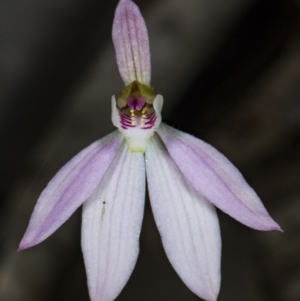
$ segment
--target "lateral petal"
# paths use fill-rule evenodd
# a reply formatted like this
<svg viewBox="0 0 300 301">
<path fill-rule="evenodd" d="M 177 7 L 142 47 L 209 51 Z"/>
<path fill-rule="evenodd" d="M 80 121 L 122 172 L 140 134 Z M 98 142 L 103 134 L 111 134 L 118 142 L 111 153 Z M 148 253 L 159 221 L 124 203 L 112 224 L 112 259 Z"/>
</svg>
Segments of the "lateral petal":
<svg viewBox="0 0 300 301">
<path fill-rule="evenodd" d="M 143 217 L 145 194 L 145 174 L 144 157 L 142 153 L 131 153 L 125 141 L 122 147 L 114 159 L 103 179 L 93 194 L 83 206 L 82 239 L 82 247 L 87 274 L 89 293 L 92 301 L 111 301 L 115 299 L 127 282 L 134 268 L 139 252 L 139 238 Z"/>
<path fill-rule="evenodd" d="M 61 226 L 82 203 L 88 199 L 101 179 L 119 148 L 123 139 L 122 135 L 117 130 L 109 135 L 95 142 L 83 150 L 74 157 L 65 165 L 59 171 L 48 184 L 41 194 L 36 204 L 27 229 L 25 234 L 20 244 L 19 249 L 20 250 L 30 247 L 39 243 L 48 237 Z"/>
<path fill-rule="evenodd" d="M 163 141 L 170 154 L 184 175 L 197 192 L 204 196 L 216 206 L 226 213 L 240 222 L 248 226 L 258 230 L 280 230 L 280 227 L 269 215 L 261 201 L 255 192 L 247 183 L 241 174 L 227 158 L 210 145 L 194 137 L 163 124 L 158 130 L 159 135 Z"/>
<path fill-rule="evenodd" d="M 146 85 L 150 86 L 151 70 L 149 40 L 146 25 L 138 7 L 130 0 L 120 0 L 116 10 L 113 25 L 112 35 L 113 41 L 115 47 L 117 62 L 120 74 L 125 84 L 128 85 L 136 80 Z"/>
<path fill-rule="evenodd" d="M 205 198 L 197 193 L 184 178 L 181 172 L 171 157 L 158 136 L 154 136 L 149 144 L 146 153 L 146 166 L 148 185 L 151 204 L 155 220 L 160 233 L 165 251 L 172 265 L 183 281 L 195 294 L 204 299 L 212 301 L 216 299 L 219 292 L 220 284 L 220 269 L 221 247 L 221 240 L 218 220 L 214 206 L 208 202 Z"/>
</svg>

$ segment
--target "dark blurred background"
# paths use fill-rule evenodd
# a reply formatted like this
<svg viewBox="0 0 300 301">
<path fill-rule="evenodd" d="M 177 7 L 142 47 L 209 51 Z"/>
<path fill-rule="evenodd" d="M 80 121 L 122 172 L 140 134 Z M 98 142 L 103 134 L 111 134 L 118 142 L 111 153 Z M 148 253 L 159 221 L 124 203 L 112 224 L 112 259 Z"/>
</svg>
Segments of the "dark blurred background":
<svg viewBox="0 0 300 301">
<path fill-rule="evenodd" d="M 210 143 L 226 155 L 242 172 L 247 180 L 260 196 L 271 215 L 281 226 L 285 232 L 261 232 L 249 229 L 219 211 L 223 245 L 222 268 L 222 283 L 219 301 L 300 301 L 300 38 L 300 1 L 286 0 L 137 0 L 148 26 L 152 56 L 152 85 L 165 99 L 163 114 L 165 121 Z M 18 244 L 25 230 L 34 205 L 42 189 L 61 166 L 80 150 L 113 129 L 110 119 L 110 98 L 124 87 L 117 71 L 111 39 L 111 29 L 116 0 L 0 0 L 0 7 L 0 182 L 0 301 L 89 301 L 80 244 L 80 210 L 50 238 L 36 247 L 17 253 Z M 147 200 L 141 239 L 141 253 L 134 273 L 117 300 L 173 301 L 200 300 L 186 288 L 167 261 L 153 219 L 150 206 Z"/>
</svg>

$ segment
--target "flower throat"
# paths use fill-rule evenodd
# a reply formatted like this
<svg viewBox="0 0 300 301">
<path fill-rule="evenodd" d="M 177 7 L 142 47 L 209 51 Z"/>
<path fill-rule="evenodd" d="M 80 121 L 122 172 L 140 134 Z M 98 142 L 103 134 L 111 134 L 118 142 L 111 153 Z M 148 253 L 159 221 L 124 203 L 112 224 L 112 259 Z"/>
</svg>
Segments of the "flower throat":
<svg viewBox="0 0 300 301">
<path fill-rule="evenodd" d="M 125 129 L 136 127 L 143 129 L 148 129 L 152 128 L 155 122 L 156 118 L 155 111 L 153 107 L 153 103 L 156 96 L 156 92 L 152 88 L 137 81 L 134 81 L 123 90 L 119 95 L 117 99 L 117 106 L 119 110 L 121 127 Z"/>
</svg>

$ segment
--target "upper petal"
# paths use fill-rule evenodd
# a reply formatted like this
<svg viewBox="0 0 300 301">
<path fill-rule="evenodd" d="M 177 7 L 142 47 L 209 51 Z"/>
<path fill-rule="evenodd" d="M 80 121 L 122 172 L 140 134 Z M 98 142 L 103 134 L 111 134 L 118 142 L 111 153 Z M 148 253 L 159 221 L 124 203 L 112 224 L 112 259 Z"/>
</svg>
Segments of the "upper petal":
<svg viewBox="0 0 300 301">
<path fill-rule="evenodd" d="M 116 9 L 113 25 L 112 35 L 113 41 L 115 47 L 117 62 L 120 74 L 125 84 L 128 85 L 136 80 L 146 85 L 150 86 L 151 70 L 149 40 L 146 25 L 138 7 L 130 0 L 120 0 L 120 1 Z"/>
<path fill-rule="evenodd" d="M 255 229 L 262 230 L 269 230 L 280 229 L 279 225 L 271 218 L 256 193 L 247 183 L 239 171 L 229 162 L 227 158 L 210 145 L 183 132 L 174 129 L 164 124 L 157 130 L 170 154 L 184 175 L 195 189 L 204 196 L 216 206 L 237 220 L 246 225 Z"/>
<path fill-rule="evenodd" d="M 144 157 L 142 153 L 133 153 L 129 151 L 128 147 L 125 143 L 116 156 L 100 184 L 88 201 L 84 203 L 83 208 L 82 237 L 82 247 L 87 274 L 89 291 L 90 295 L 92 301 L 111 301 L 115 299 L 127 282 L 134 268 L 139 252 L 139 238 L 143 216 L 145 195 L 145 176 Z"/>
<path fill-rule="evenodd" d="M 117 131 L 95 142 L 83 150 L 74 157 L 64 166 L 59 171 L 48 184 L 40 196 L 35 207 L 26 232 L 20 244 L 19 249 L 25 249 L 41 242 L 49 236 L 68 219 L 73 212 L 92 194 L 95 188 L 104 174 L 120 146 L 123 139 L 121 134 Z"/>
<path fill-rule="evenodd" d="M 146 152 L 146 165 L 148 184 L 151 204 L 155 220 L 162 238 L 164 248 L 169 259 L 174 268 L 187 286 L 196 294 L 206 300 L 216 300 L 219 291 L 220 283 L 220 273 L 221 241 L 218 220 L 214 206 L 208 202 L 205 198 L 197 193 L 184 178 L 181 172 L 158 137 L 154 136 L 151 140 Z"/>
</svg>

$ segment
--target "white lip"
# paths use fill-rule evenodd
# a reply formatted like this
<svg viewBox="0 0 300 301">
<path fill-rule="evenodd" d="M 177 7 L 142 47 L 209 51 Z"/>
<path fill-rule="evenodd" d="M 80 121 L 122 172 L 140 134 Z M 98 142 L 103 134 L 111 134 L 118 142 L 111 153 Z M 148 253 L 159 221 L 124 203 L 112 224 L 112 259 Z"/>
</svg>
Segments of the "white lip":
<svg viewBox="0 0 300 301">
<path fill-rule="evenodd" d="M 155 131 L 159 126 L 161 122 L 161 112 L 163 104 L 163 98 L 161 95 L 157 95 L 153 102 L 153 106 L 156 116 L 155 120 L 152 127 L 147 129 L 143 128 L 144 126 L 143 122 L 141 123 L 132 124 L 132 127 L 125 128 L 121 126 L 120 116 L 120 112 L 116 104 L 116 100 L 115 96 L 112 96 L 112 122 L 120 131 L 125 137 L 129 147 L 132 152 L 140 152 L 144 153 L 146 150 L 149 141 L 151 137 Z"/>
</svg>

